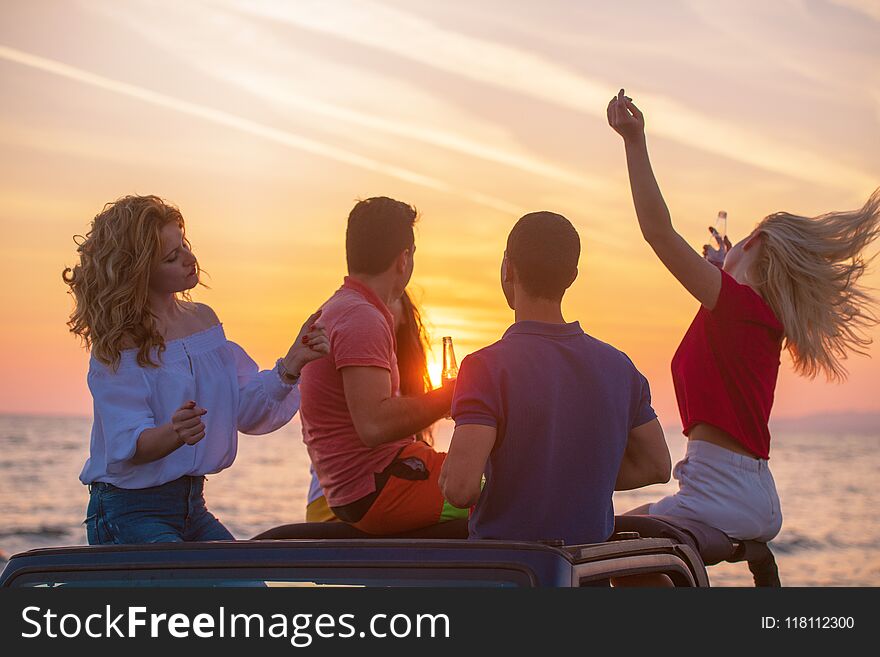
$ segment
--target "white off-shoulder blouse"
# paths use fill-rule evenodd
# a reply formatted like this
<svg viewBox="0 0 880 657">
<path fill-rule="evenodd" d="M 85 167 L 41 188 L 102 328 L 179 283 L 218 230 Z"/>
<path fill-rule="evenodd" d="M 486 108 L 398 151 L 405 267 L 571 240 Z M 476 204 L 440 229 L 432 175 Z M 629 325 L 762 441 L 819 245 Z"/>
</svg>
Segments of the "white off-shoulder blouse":
<svg viewBox="0 0 880 657">
<path fill-rule="evenodd" d="M 116 372 L 91 357 L 87 383 L 94 399 L 94 415 L 89 456 L 80 475 L 82 483 L 106 482 L 122 488 L 138 489 L 161 485 L 186 475 L 198 476 L 219 472 L 232 464 L 237 453 L 237 433 L 262 434 L 274 431 L 290 421 L 301 405 L 298 384 L 283 383 L 276 369 L 262 371 L 238 344 L 227 340 L 221 323 L 180 339 L 168 341 L 161 357 L 153 356 L 160 367 L 140 367 L 136 360 L 137 349 L 124 350 Z M 191 399 L 208 412 L 202 417 L 206 436 L 194 445 L 184 445 L 161 459 L 145 464 L 132 464 L 138 438 L 144 430 L 166 424 L 180 407 Z"/>
</svg>

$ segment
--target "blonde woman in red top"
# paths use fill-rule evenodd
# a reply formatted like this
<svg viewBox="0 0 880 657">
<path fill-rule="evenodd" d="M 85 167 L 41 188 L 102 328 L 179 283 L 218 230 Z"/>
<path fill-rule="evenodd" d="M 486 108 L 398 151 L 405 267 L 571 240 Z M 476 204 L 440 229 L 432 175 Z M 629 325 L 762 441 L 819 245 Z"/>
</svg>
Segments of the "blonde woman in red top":
<svg viewBox="0 0 880 657">
<path fill-rule="evenodd" d="M 709 261 L 716 251 L 704 248 L 704 259 L 676 232 L 653 173 L 647 151 L 643 114 L 622 91 L 608 103 L 608 123 L 623 137 L 634 203 L 642 234 L 665 266 L 702 305 L 672 360 L 673 380 L 685 435 L 689 438 L 685 458 L 673 469 L 679 492 L 629 512 L 686 517 L 718 528 L 733 538 L 769 541 L 780 531 L 782 519 L 777 492 L 768 466 L 770 439 L 768 426 L 782 349 L 787 349 L 797 372 L 812 378 L 822 371 L 829 379 L 842 380 L 847 374 L 842 362 L 850 352 L 863 353 L 870 340 L 864 329 L 876 324 L 869 295 L 859 282 L 867 264 L 861 253 L 880 233 L 880 189 L 876 190 L 861 209 L 806 218 L 779 211 L 764 218 L 744 241 L 721 244 L 718 266 Z"/>
</svg>

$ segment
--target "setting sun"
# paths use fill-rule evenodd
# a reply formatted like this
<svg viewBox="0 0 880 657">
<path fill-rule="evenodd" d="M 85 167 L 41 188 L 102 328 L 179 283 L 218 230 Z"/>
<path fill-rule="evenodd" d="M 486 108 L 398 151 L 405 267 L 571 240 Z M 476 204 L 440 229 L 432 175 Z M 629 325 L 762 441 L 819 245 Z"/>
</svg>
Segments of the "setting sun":
<svg viewBox="0 0 880 657">
<path fill-rule="evenodd" d="M 434 388 L 438 388 L 442 383 L 442 364 L 441 360 L 438 360 L 436 356 L 429 356 L 428 371 L 431 381 L 431 383 Z"/>
</svg>

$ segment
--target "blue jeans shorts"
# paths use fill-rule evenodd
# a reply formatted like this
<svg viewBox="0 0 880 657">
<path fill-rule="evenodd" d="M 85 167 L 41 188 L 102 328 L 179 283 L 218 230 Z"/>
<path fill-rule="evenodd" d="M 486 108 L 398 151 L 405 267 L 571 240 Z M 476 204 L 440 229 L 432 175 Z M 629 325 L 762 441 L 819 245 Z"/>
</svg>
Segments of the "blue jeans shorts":
<svg viewBox="0 0 880 657">
<path fill-rule="evenodd" d="M 203 492 L 205 478 L 201 476 L 185 476 L 162 485 L 141 489 L 125 489 L 103 482 L 96 482 L 89 485 L 90 496 L 85 523 L 89 545 L 114 544 L 135 544 L 225 540 L 234 540 L 233 536 L 217 518 L 206 509 Z"/>
</svg>

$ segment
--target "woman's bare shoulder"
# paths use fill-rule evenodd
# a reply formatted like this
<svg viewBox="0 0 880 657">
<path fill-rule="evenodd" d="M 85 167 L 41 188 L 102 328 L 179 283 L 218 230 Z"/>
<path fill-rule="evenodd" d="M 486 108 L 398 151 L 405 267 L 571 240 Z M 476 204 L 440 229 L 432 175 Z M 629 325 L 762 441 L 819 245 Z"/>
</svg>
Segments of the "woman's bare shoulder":
<svg viewBox="0 0 880 657">
<path fill-rule="evenodd" d="M 185 312 L 186 318 L 183 322 L 183 327 L 186 333 L 191 333 L 197 331 L 202 331 L 220 323 L 220 319 L 214 311 L 208 304 L 191 301 L 181 301 L 180 306 Z"/>
<path fill-rule="evenodd" d="M 200 328 L 205 329 L 209 328 L 220 323 L 218 316 L 212 308 L 206 304 L 195 302 L 187 302 L 187 309 L 191 311 L 199 324 Z"/>
</svg>

